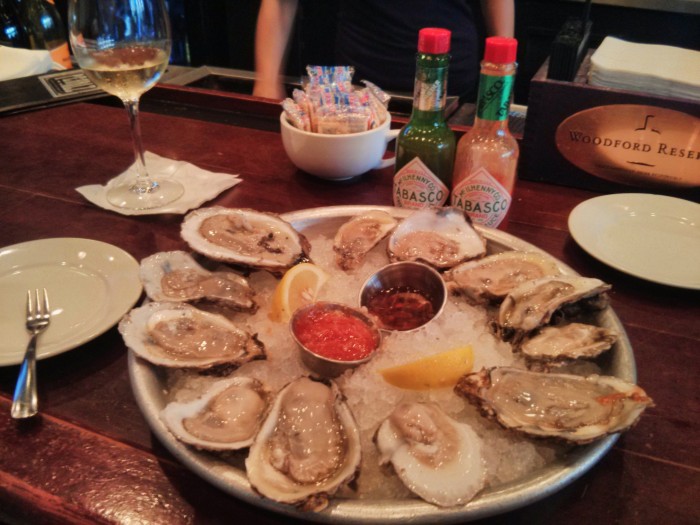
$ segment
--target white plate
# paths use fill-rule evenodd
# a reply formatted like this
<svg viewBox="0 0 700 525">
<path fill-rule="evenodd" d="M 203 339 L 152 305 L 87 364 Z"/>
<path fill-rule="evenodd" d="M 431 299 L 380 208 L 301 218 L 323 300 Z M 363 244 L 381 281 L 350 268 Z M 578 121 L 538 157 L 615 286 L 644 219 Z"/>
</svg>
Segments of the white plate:
<svg viewBox="0 0 700 525">
<path fill-rule="evenodd" d="M 466 505 L 442 509 L 417 499 L 395 500 L 355 500 L 335 498 L 327 509 L 319 513 L 302 512 L 291 506 L 275 503 L 256 494 L 249 485 L 241 456 L 232 456 L 228 462 L 221 456 L 196 450 L 175 439 L 158 416 L 165 405 L 167 388 L 165 375 L 162 370 L 138 358 L 129 351 L 129 370 L 132 388 L 139 407 L 155 435 L 183 464 L 218 488 L 250 504 L 306 521 L 329 523 L 404 523 L 421 524 L 465 522 L 503 513 L 530 504 L 555 493 L 581 476 L 600 460 L 616 441 L 619 435 L 611 435 L 589 445 L 577 447 L 563 458 L 508 484 L 488 488 Z M 307 234 L 331 234 L 349 217 L 374 209 L 384 210 L 402 219 L 411 212 L 405 208 L 358 206 L 336 206 L 303 210 L 282 215 L 298 230 Z M 619 333 L 621 338 L 602 362 L 604 372 L 631 382 L 636 382 L 636 370 L 632 349 L 623 327 L 611 308 L 607 308 L 599 317 L 600 324 Z M 509 250 L 532 251 L 547 254 L 535 246 L 501 231 L 479 228 L 488 240 L 491 253 Z M 576 274 L 571 268 L 555 259 L 564 274 Z"/>
<path fill-rule="evenodd" d="M 116 324 L 119 320 L 139 299 L 142 289 L 138 274 L 139 263 L 129 254 L 117 247 L 95 240 L 76 238 L 52 238 L 17 244 L 0 249 L 0 335 L 0 366 L 21 364 L 29 337 L 25 327 L 26 292 L 38 288 L 47 288 L 52 316 L 50 327 L 40 336 L 37 348 L 37 359 L 47 358 L 74 348 L 100 335 Z"/>
<path fill-rule="evenodd" d="M 662 284 L 700 290 L 700 204 L 673 197 L 649 194 L 629 193 L 605 195 L 582 202 L 572 210 L 568 222 L 570 233 L 577 243 L 592 256 L 612 267 L 634 276 Z"/>
</svg>

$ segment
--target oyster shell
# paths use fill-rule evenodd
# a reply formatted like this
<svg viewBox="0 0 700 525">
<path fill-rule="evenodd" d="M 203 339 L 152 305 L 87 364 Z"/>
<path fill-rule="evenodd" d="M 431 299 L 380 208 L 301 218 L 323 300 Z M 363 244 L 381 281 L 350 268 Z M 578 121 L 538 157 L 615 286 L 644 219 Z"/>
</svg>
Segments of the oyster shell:
<svg viewBox="0 0 700 525">
<path fill-rule="evenodd" d="M 368 252 L 373 248 L 383 239 L 390 234 L 399 222 L 389 214 L 380 210 L 371 210 L 366 213 L 353 217 L 339 228 L 334 239 L 333 248 L 336 254 L 336 262 L 340 268 L 346 271 L 359 267 Z"/>
<path fill-rule="evenodd" d="M 234 450 L 247 447 L 252 443 L 266 412 L 268 394 L 257 379 L 245 377 L 235 377 L 228 379 L 216 381 L 197 399 L 187 402 L 170 402 L 161 412 L 160 417 L 174 436 L 181 441 L 200 449 L 215 450 Z"/>
<path fill-rule="evenodd" d="M 455 387 L 454 391 L 479 408 L 483 415 L 496 419 L 503 427 L 533 436 L 558 438 L 577 444 L 585 444 L 612 433 L 621 432 L 632 426 L 647 407 L 654 404 L 641 388 L 616 377 L 595 375 L 584 377 L 575 375 L 537 372 L 507 367 L 496 367 L 463 376 Z"/>
<path fill-rule="evenodd" d="M 152 301 L 197 302 L 212 303 L 243 311 L 255 311 L 257 306 L 253 299 L 255 294 L 245 277 L 231 271 L 210 272 L 197 263 L 189 253 L 182 251 L 158 252 L 143 259 L 140 264 L 140 278 L 147 295 Z"/>
<path fill-rule="evenodd" d="M 582 323 L 570 323 L 565 325 L 545 327 L 522 342 L 519 350 L 528 360 L 549 363 L 563 362 L 580 358 L 593 358 L 610 349 L 619 337 L 617 333 L 606 328 Z"/>
<path fill-rule="evenodd" d="M 361 454 L 359 431 L 353 416 L 334 383 L 328 385 L 303 377 L 292 382 L 280 391 L 253 444 L 245 463 L 249 481 L 252 487 L 263 496 L 279 502 L 296 505 L 306 510 L 320 511 L 328 505 L 329 499 L 339 488 L 352 480 L 359 469 Z"/>
<path fill-rule="evenodd" d="M 119 323 L 119 330 L 126 345 L 140 357 L 156 365 L 167 367 L 188 368 L 208 368 L 219 365 L 239 366 L 248 361 L 265 358 L 264 347 L 256 337 L 239 328 L 222 315 L 206 312 L 184 303 L 172 303 L 152 302 L 130 311 Z"/>
<path fill-rule="evenodd" d="M 465 261 L 483 256 L 486 252 L 486 241 L 476 230 L 467 214 L 455 207 L 421 209 L 406 217 L 396 228 L 389 238 L 387 249 L 389 257 L 392 261 L 420 261 L 439 269 L 447 269 Z"/>
<path fill-rule="evenodd" d="M 586 305 L 592 309 L 601 309 L 607 305 L 607 297 L 603 294 L 612 287 L 599 279 L 571 276 L 551 276 L 524 283 L 509 292 L 501 304 L 497 322 L 502 336 L 506 339 L 513 339 L 517 342 L 526 334 L 550 322 L 554 313 L 565 306 L 577 303 L 580 307 L 585 299 Z"/>
<path fill-rule="evenodd" d="M 246 209 L 233 209 L 221 207 L 209 207 L 192 211 L 184 219 L 181 226 L 181 236 L 193 250 L 211 259 L 258 269 L 264 269 L 272 272 L 281 273 L 297 263 L 308 258 L 310 247 L 308 240 L 288 223 L 275 214 Z"/>
<path fill-rule="evenodd" d="M 381 464 L 391 463 L 402 482 L 413 492 L 428 502 L 444 507 L 464 504 L 471 500 L 485 485 L 486 470 L 482 452 L 482 440 L 469 425 L 458 422 L 446 415 L 438 405 L 431 403 L 406 403 L 398 406 L 380 426 L 374 439 L 381 455 L 380 460 Z"/>
<path fill-rule="evenodd" d="M 559 275 L 560 271 L 556 263 L 550 258 L 534 252 L 506 251 L 463 263 L 447 271 L 445 275 L 445 279 L 451 291 L 464 295 L 471 301 L 477 304 L 482 304 L 501 301 L 512 289 L 525 282 L 548 276 Z"/>
</svg>

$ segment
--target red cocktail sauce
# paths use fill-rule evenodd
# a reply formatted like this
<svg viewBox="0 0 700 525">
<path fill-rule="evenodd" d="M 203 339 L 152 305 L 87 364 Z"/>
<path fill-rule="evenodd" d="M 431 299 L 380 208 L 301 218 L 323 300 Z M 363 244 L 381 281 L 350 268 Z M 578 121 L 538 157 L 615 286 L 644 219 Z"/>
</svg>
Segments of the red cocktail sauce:
<svg viewBox="0 0 700 525">
<path fill-rule="evenodd" d="M 316 355 L 337 361 L 353 361 L 365 359 L 372 353 L 376 346 L 375 334 L 367 324 L 357 317 L 341 310 L 319 308 L 309 310 L 296 317 L 292 328 L 299 342 Z"/>
<path fill-rule="evenodd" d="M 393 330 L 410 330 L 426 323 L 435 315 L 432 303 L 419 291 L 406 287 L 385 288 L 368 300 L 367 307 L 369 312 L 378 318 L 382 328 Z"/>
</svg>

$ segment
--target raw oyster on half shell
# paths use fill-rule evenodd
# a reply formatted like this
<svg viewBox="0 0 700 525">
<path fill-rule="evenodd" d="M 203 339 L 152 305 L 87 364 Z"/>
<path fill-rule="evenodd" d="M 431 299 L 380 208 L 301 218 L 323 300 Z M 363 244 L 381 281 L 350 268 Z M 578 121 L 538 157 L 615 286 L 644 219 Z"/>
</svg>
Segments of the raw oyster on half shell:
<svg viewBox="0 0 700 525">
<path fill-rule="evenodd" d="M 387 249 L 391 262 L 404 261 L 420 261 L 439 269 L 447 269 L 465 261 L 481 257 L 486 254 L 486 241 L 474 227 L 468 215 L 458 208 L 448 207 L 418 210 L 406 217 L 396 228 L 389 238 Z"/>
<path fill-rule="evenodd" d="M 328 505 L 329 499 L 340 487 L 350 482 L 358 471 L 361 457 L 360 434 L 354 418 L 335 383 L 329 385 L 303 377 L 289 384 L 278 393 L 270 411 L 256 437 L 245 463 L 249 481 L 252 487 L 263 496 L 279 502 L 296 505 L 305 510 L 320 511 Z"/>
<path fill-rule="evenodd" d="M 519 348 L 520 353 L 524 355 L 528 361 L 534 361 L 546 363 L 553 363 L 564 362 L 581 358 L 593 358 L 610 349 L 619 337 L 617 333 L 604 327 L 575 322 L 563 325 L 545 327 L 524 340 Z"/>
<path fill-rule="evenodd" d="M 264 346 L 255 336 L 238 327 L 222 315 L 206 312 L 184 303 L 174 303 L 152 302 L 132 310 L 119 322 L 119 330 L 127 347 L 140 357 L 156 365 L 167 367 L 204 369 L 220 365 L 238 366 L 252 360 L 265 358 Z"/>
<path fill-rule="evenodd" d="M 366 254 L 382 240 L 391 233 L 398 223 L 396 219 L 386 212 L 379 210 L 371 210 L 365 213 L 353 217 L 342 225 L 335 235 L 333 248 L 336 254 L 336 262 L 340 268 L 346 271 L 355 269 L 363 262 Z"/>
<path fill-rule="evenodd" d="M 193 250 L 211 259 L 252 268 L 268 270 L 274 273 L 281 273 L 297 263 L 307 259 L 311 248 L 308 240 L 288 223 L 275 214 L 246 209 L 233 209 L 221 207 L 209 207 L 192 211 L 184 219 L 181 226 L 181 236 Z"/>
<path fill-rule="evenodd" d="M 464 295 L 472 302 L 476 304 L 484 304 L 492 302 L 500 302 L 512 290 L 523 283 L 547 276 L 560 275 L 560 271 L 554 260 L 549 257 L 533 252 L 513 251 L 506 251 L 462 263 L 446 272 L 445 279 L 451 291 Z"/>
<path fill-rule="evenodd" d="M 232 271 L 221 271 L 211 272 L 202 267 L 189 253 L 182 251 L 158 252 L 143 259 L 140 264 L 140 278 L 148 297 L 153 301 L 189 302 L 194 303 L 202 302 L 211 303 L 243 311 L 255 311 L 257 306 L 253 299 L 255 294 L 246 278 Z"/>
<path fill-rule="evenodd" d="M 454 388 L 455 392 L 465 398 L 479 409 L 483 415 L 497 420 L 503 427 L 533 436 L 558 438 L 577 444 L 585 444 L 610 434 L 624 431 L 635 423 L 646 408 L 653 405 L 652 401 L 640 387 L 613 376 L 590 375 L 586 377 L 566 374 L 536 372 L 507 367 L 496 367 L 463 376 Z"/>
<path fill-rule="evenodd" d="M 199 398 L 185 402 L 170 402 L 161 412 L 160 417 L 174 436 L 179 440 L 200 449 L 213 450 L 237 450 L 251 445 L 267 410 L 269 393 L 264 389 L 262 383 L 256 379 L 245 377 L 234 377 L 215 381 Z"/>
<path fill-rule="evenodd" d="M 414 403 L 400 404 L 380 426 L 375 436 L 375 442 L 380 453 L 381 464 L 391 463 L 398 476 L 410 490 L 428 502 L 445 507 L 466 504 L 485 486 L 486 470 L 482 452 L 483 444 L 481 439 L 470 426 L 452 419 L 436 403 Z"/>
<path fill-rule="evenodd" d="M 550 276 L 524 283 L 509 292 L 500 306 L 497 322 L 499 330 L 504 339 L 512 339 L 516 342 L 520 341 L 524 335 L 549 323 L 554 313 L 566 306 L 576 304 L 579 308 L 596 309 L 601 309 L 608 305 L 605 293 L 611 286 L 598 279 L 573 276 Z"/>
</svg>

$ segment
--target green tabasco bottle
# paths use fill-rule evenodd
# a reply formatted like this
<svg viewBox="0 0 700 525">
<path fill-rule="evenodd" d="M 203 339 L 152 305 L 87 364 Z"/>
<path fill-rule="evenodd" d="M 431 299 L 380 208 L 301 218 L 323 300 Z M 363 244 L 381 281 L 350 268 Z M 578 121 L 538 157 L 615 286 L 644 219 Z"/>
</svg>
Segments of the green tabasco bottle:
<svg viewBox="0 0 700 525">
<path fill-rule="evenodd" d="M 417 209 L 442 206 L 447 202 L 453 169 L 456 144 L 454 134 L 445 121 L 445 104 L 451 32 L 440 28 L 424 28 L 419 32 L 413 105 L 412 113 L 409 121 L 402 129 L 397 137 L 395 174 L 393 184 L 394 195 L 393 200 L 395 206 Z"/>
<path fill-rule="evenodd" d="M 519 150 L 517 142 L 508 129 L 508 116 L 515 76 L 517 43 L 514 38 L 490 37 L 486 39 L 484 59 L 481 63 L 481 69 L 475 121 L 472 129 L 459 140 L 456 157 L 451 200 L 451 204 L 464 210 L 471 218 L 473 222 L 494 228 L 502 224 L 508 212 L 515 183 Z"/>
</svg>

